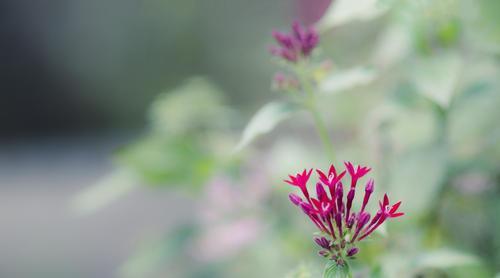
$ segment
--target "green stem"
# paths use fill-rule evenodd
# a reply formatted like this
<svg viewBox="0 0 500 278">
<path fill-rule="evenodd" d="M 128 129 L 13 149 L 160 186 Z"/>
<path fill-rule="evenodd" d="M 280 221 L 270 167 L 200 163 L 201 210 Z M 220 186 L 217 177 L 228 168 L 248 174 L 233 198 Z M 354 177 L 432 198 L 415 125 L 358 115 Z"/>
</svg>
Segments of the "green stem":
<svg viewBox="0 0 500 278">
<path fill-rule="evenodd" d="M 297 66 L 297 75 L 303 90 L 307 98 L 304 103 L 306 107 L 311 113 L 313 117 L 316 128 L 319 136 L 324 146 L 328 156 L 333 162 L 334 158 L 334 150 L 332 142 L 329 135 L 327 127 L 317 107 L 315 95 L 312 84 L 307 77 L 307 73 L 303 66 Z"/>
<path fill-rule="evenodd" d="M 438 190 L 435 195 L 427 216 L 427 222 L 429 233 L 429 238 L 432 239 L 433 235 L 431 234 L 435 232 L 434 229 L 439 227 L 440 221 L 439 215 L 443 207 L 444 200 L 446 196 L 450 190 L 450 181 L 452 177 L 451 169 L 450 156 L 448 136 L 448 110 L 437 105 L 436 108 L 439 132 L 438 139 L 438 143 L 441 147 L 444 152 L 445 166 L 445 173 L 441 183 Z M 434 244 L 432 241 L 430 244 Z"/>
<path fill-rule="evenodd" d="M 331 160 L 335 159 L 334 158 L 334 154 L 333 145 L 331 142 L 326 125 L 319 112 L 315 105 L 314 106 L 310 108 L 311 113 L 314 119 L 315 125 L 318 133 L 322 141 L 328 155 Z"/>
</svg>

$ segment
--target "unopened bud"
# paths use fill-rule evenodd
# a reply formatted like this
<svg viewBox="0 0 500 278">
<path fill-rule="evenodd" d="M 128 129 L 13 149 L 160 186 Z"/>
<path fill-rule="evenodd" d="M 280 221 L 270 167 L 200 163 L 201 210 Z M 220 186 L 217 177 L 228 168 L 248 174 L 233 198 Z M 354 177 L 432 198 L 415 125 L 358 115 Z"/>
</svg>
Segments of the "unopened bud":
<svg viewBox="0 0 500 278">
<path fill-rule="evenodd" d="M 325 257 L 329 256 L 330 253 L 328 251 L 324 250 L 320 250 L 318 253 L 318 255 L 323 256 L 321 257 Z"/>
<path fill-rule="evenodd" d="M 324 237 L 319 237 L 321 238 L 316 237 L 318 238 L 314 238 L 314 241 L 321 247 L 325 249 L 330 249 L 330 241 Z"/>
<path fill-rule="evenodd" d="M 302 199 L 300 197 L 293 193 L 291 193 L 290 195 L 289 193 L 289 198 L 292 203 L 297 206 L 302 202 Z"/>
<path fill-rule="evenodd" d="M 347 256 L 350 257 L 351 257 L 358 253 L 359 249 L 355 247 L 350 248 L 347 252 Z"/>
</svg>

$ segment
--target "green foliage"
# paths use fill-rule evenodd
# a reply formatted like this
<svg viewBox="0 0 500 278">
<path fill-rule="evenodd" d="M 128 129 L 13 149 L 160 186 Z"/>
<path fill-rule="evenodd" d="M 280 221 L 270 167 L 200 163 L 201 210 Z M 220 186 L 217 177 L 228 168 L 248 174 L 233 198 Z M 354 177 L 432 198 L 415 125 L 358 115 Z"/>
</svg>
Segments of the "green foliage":
<svg viewBox="0 0 500 278">
<path fill-rule="evenodd" d="M 132 170 L 142 177 L 145 181 L 151 184 L 164 185 L 188 185 L 193 188 L 198 187 L 205 182 L 215 169 L 216 165 L 216 158 L 207 150 L 203 148 L 196 139 L 191 137 L 181 138 L 165 138 L 154 136 L 144 139 L 124 149 L 120 150 L 117 154 L 117 160 L 120 165 Z"/>
<path fill-rule="evenodd" d="M 418 92 L 424 95 L 445 109 L 449 106 L 452 96 L 456 92 L 457 84 L 459 80 L 463 64 L 462 60 L 458 53 L 449 51 L 447 52 L 442 52 L 432 56 L 418 57 L 411 69 L 410 75 L 416 85 Z"/>
<path fill-rule="evenodd" d="M 223 105 L 222 94 L 219 89 L 206 79 L 197 76 L 186 81 L 182 86 L 161 94 L 152 105 L 149 113 L 150 125 L 150 130 L 139 139 L 132 143 L 119 149 L 115 155 L 116 170 L 76 196 L 71 204 L 78 212 L 93 212 L 103 207 L 129 192 L 138 185 L 145 184 L 168 187 L 179 187 L 186 191 L 197 192 L 214 174 L 217 170 L 229 167 L 237 162 L 229 158 L 231 148 L 224 140 L 230 141 L 230 135 L 227 131 L 234 120 L 233 113 L 230 109 Z"/>
<path fill-rule="evenodd" d="M 312 278 L 312 275 L 310 270 L 308 266 L 304 264 L 302 264 L 298 266 L 297 269 L 293 270 L 291 273 L 286 276 L 286 278 Z"/>
<path fill-rule="evenodd" d="M 123 169 L 117 169 L 99 180 L 96 184 L 87 188 L 74 197 L 71 201 L 72 208 L 77 212 L 83 214 L 95 212 L 123 196 L 137 187 L 141 182 L 139 177 L 130 171 Z"/>
<path fill-rule="evenodd" d="M 118 165 L 133 172 L 149 184 L 168 186 L 180 186 L 185 189 L 196 190 L 210 178 L 219 166 L 225 163 L 224 154 L 229 152 L 219 149 L 218 145 L 213 145 L 211 134 L 216 131 L 222 133 L 231 125 L 230 121 L 232 112 L 223 105 L 220 91 L 206 79 L 196 77 L 189 80 L 183 85 L 171 91 L 160 95 L 152 105 L 150 112 L 151 126 L 149 133 L 135 143 L 121 149 L 117 152 L 116 159 Z"/>
<path fill-rule="evenodd" d="M 160 94 L 151 106 L 149 113 L 150 123 L 151 121 L 152 132 L 161 134 L 166 137 L 171 136 L 184 136 L 204 130 L 218 128 L 229 127 L 229 116 L 231 113 L 228 108 L 223 105 L 221 90 L 211 83 L 206 79 L 199 77 L 195 77 L 188 80 L 181 86 L 170 91 Z"/>
<path fill-rule="evenodd" d="M 417 258 L 416 263 L 417 267 L 422 268 L 434 268 L 445 269 L 460 266 L 476 266 L 481 264 L 478 258 L 469 254 L 468 254 L 454 250 L 441 249 L 443 250 L 438 250 L 430 251 L 424 254 Z"/>
</svg>

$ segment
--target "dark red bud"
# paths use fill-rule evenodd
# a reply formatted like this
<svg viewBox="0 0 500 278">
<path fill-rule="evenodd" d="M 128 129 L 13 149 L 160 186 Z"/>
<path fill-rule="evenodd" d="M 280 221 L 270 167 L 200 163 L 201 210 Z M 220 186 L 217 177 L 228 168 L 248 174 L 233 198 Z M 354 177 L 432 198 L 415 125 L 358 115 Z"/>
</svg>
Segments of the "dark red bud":
<svg viewBox="0 0 500 278">
<path fill-rule="evenodd" d="M 330 249 L 330 241 L 324 237 L 320 237 L 322 238 L 314 238 L 314 241 L 321 247 L 325 249 Z"/>
<path fill-rule="evenodd" d="M 329 256 L 330 253 L 328 251 L 324 250 L 320 250 L 318 253 L 318 255 L 323 256 L 321 257 L 325 257 Z"/>
<path fill-rule="evenodd" d="M 351 229 L 354 224 L 355 220 L 355 214 L 353 213 L 348 219 L 347 224 L 347 228 Z"/>
<path fill-rule="evenodd" d="M 358 253 L 359 249 L 355 247 L 351 248 L 347 251 L 347 256 L 350 257 L 351 257 Z"/>
</svg>

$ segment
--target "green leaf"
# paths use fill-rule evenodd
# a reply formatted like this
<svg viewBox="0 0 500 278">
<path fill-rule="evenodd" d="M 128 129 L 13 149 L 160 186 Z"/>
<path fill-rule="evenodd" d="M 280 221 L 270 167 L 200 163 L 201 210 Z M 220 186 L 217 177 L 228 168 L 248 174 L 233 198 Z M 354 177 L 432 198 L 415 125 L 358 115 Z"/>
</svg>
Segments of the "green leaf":
<svg viewBox="0 0 500 278">
<path fill-rule="evenodd" d="M 442 54 L 426 57 L 421 57 L 417 60 L 415 62 L 412 68 L 411 75 L 419 92 L 427 97 L 442 107 L 447 108 L 455 91 L 456 91 L 463 63 L 458 53 L 450 51 Z"/>
<path fill-rule="evenodd" d="M 422 212 L 432 204 L 435 195 L 444 181 L 446 170 L 446 152 L 438 145 L 433 145 L 414 149 L 400 155 L 396 155 L 390 165 L 391 174 L 387 190 L 391 193 L 391 197 L 395 200 L 403 200 L 404 211 L 409 214 Z"/>
<path fill-rule="evenodd" d="M 332 3 L 322 18 L 318 23 L 317 26 L 322 32 L 334 27 L 355 21 L 366 21 L 374 19 L 382 15 L 387 11 L 387 7 L 379 5 L 377 0 L 359 0 L 355 1 L 349 0 L 337 0 Z"/>
<path fill-rule="evenodd" d="M 241 139 L 235 149 L 235 151 L 239 151 L 245 147 L 257 137 L 271 131 L 275 128 L 277 124 L 290 117 L 295 112 L 298 110 L 298 106 L 289 103 L 281 102 L 272 102 L 267 104 L 258 111 L 253 117 L 245 128 Z"/>
<path fill-rule="evenodd" d="M 334 261 L 329 261 L 326 266 L 324 271 L 323 278 L 352 278 L 352 276 L 349 265 L 346 263 L 342 266 L 336 265 L 338 264 Z"/>
<path fill-rule="evenodd" d="M 231 111 L 223 105 L 222 94 L 221 90 L 205 78 L 198 77 L 194 77 L 189 79 L 182 85 L 159 95 L 152 104 L 149 110 L 149 117 L 153 131 L 161 134 L 170 136 L 175 135 L 185 135 L 202 129 L 227 126 L 231 118 Z"/>
<path fill-rule="evenodd" d="M 71 201 L 71 206 L 77 213 L 86 214 L 94 212 L 106 206 L 133 190 L 140 184 L 140 179 L 131 171 L 124 169 L 117 169 L 105 176 L 93 185 L 86 188 L 77 194 Z"/>
<path fill-rule="evenodd" d="M 469 266 L 481 264 L 481 261 L 475 256 L 457 250 L 449 249 L 442 249 L 433 251 L 424 254 L 418 258 L 416 263 L 418 267 L 423 268 L 430 268 L 445 269 L 455 267 Z"/>
<path fill-rule="evenodd" d="M 323 80 L 320 85 L 320 91 L 326 94 L 331 94 L 342 91 L 350 89 L 361 85 L 365 85 L 373 81 L 376 77 L 374 71 L 363 67 L 354 68 L 332 74 Z"/>
<path fill-rule="evenodd" d="M 150 184 L 168 186 L 180 186 L 184 189 L 196 190 L 210 178 L 217 165 L 217 157 L 213 154 L 194 137 L 180 137 L 176 138 L 170 137 L 166 138 L 161 136 L 149 136 L 121 150 L 117 154 L 117 160 L 120 165 L 133 170 L 143 180 Z"/>
</svg>

